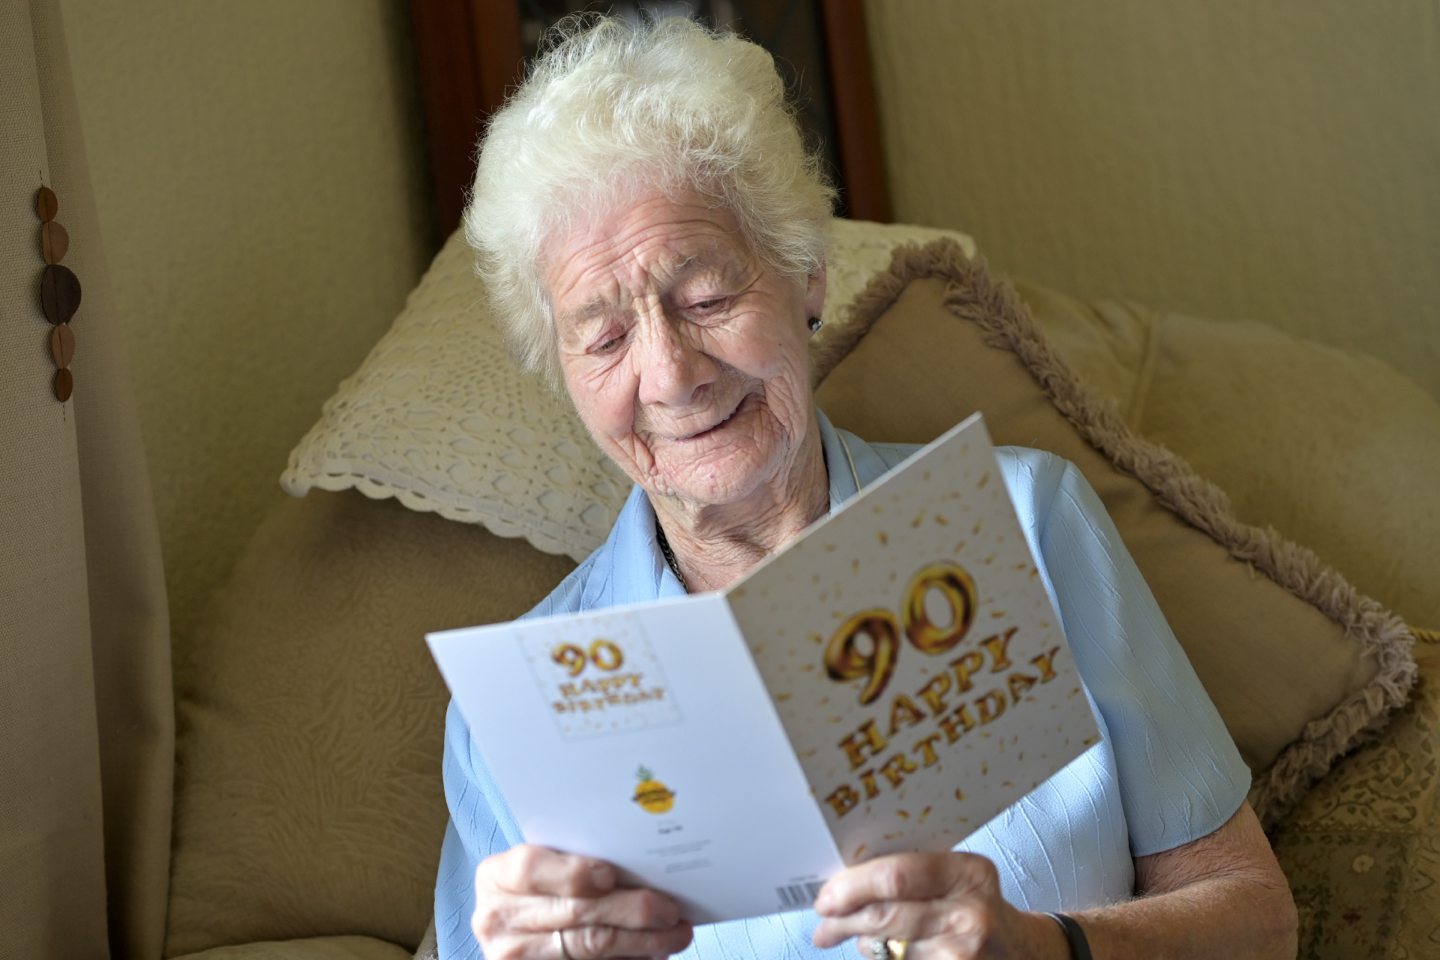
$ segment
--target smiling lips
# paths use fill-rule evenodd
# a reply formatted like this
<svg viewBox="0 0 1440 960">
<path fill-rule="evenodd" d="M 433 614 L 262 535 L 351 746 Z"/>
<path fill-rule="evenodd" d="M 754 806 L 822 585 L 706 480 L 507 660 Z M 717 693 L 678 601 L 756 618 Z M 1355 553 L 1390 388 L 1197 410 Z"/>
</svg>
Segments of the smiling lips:
<svg viewBox="0 0 1440 960">
<path fill-rule="evenodd" d="M 676 442 L 684 443 L 706 438 L 733 420 L 748 401 L 748 396 L 736 406 L 732 412 L 708 428 L 686 436 L 675 438 Z"/>
</svg>

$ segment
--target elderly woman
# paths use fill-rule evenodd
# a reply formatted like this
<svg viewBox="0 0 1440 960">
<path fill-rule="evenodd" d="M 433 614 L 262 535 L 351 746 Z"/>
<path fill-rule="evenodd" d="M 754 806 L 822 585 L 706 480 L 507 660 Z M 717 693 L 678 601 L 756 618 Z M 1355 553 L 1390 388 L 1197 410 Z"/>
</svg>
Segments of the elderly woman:
<svg viewBox="0 0 1440 960">
<path fill-rule="evenodd" d="M 869 444 L 830 425 L 811 400 L 807 350 L 825 295 L 825 237 L 832 193 L 806 153 L 769 55 L 754 45 L 677 19 L 641 26 L 603 19 L 572 27 L 490 124 L 465 225 L 495 305 L 524 365 L 563 385 L 591 436 L 636 484 L 607 541 L 531 613 L 555 614 L 723 588 L 905 457 L 908 448 Z M 1072 466 L 1037 451 L 1000 451 L 1013 502 L 1035 545 L 1087 689 L 1102 718 L 1103 741 L 951 852 L 885 855 L 830 877 L 811 911 L 691 928 L 669 896 L 625 886 L 609 863 L 526 844 L 456 709 L 449 711 L 444 774 L 451 815 L 437 886 L 436 917 L 441 956 L 571 960 L 672 955 L 721 958 L 807 957 L 853 939 L 865 957 L 928 960 L 955 957 L 1293 957 L 1295 906 L 1245 795 L 1250 777 L 1096 498 Z"/>
</svg>

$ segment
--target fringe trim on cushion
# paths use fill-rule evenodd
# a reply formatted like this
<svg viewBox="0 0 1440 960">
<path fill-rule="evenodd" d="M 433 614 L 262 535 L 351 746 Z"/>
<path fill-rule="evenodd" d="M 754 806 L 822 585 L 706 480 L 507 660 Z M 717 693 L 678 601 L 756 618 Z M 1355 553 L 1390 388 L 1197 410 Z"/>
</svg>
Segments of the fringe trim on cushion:
<svg viewBox="0 0 1440 960">
<path fill-rule="evenodd" d="M 992 277 L 983 258 L 969 259 L 953 240 L 938 240 L 923 247 L 897 247 L 889 271 L 875 276 L 853 303 L 850 322 L 815 354 L 816 383 L 824 379 L 916 278 L 936 278 L 947 282 L 944 304 L 956 317 L 979 324 L 989 345 L 1007 349 L 1021 360 L 1059 412 L 1118 468 L 1140 480 L 1163 505 L 1222 544 L 1233 557 L 1245 561 L 1340 624 L 1347 636 L 1375 658 L 1379 669 L 1370 683 L 1343 699 L 1328 715 L 1311 721 L 1267 770 L 1256 774 L 1249 798 L 1265 828 L 1271 828 L 1343 754 L 1370 737 L 1405 700 L 1417 677 L 1411 629 L 1374 600 L 1364 596 L 1311 551 L 1283 538 L 1276 530 L 1248 525 L 1233 516 L 1227 496 L 1172 452 L 1132 431 L 1113 404 L 1089 390 L 1051 346 L 1010 283 Z"/>
</svg>

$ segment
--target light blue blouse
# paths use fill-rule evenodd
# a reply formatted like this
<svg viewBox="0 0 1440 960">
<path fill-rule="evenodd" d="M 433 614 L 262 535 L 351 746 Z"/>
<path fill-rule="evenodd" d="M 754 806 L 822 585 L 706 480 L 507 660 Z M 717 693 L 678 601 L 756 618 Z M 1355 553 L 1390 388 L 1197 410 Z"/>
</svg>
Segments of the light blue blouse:
<svg viewBox="0 0 1440 960">
<path fill-rule="evenodd" d="M 1097 496 L 1073 465 L 1046 452 L 1002 447 L 996 452 L 1017 513 L 1040 566 L 1101 727 L 1102 741 L 955 848 L 985 855 L 996 864 L 1007 901 L 1026 910 L 1072 910 L 1128 898 L 1133 892 L 1133 858 L 1170 849 L 1214 832 L 1240 808 L 1251 777 Z M 453 701 L 448 711 L 443 772 L 451 819 L 443 844 L 435 901 L 438 944 L 443 960 L 481 956 L 470 929 L 478 861 L 523 839 Z M 632 491 L 607 540 L 527 616 L 551 615 L 684 594 L 656 543 L 654 511 L 639 487 Z M 684 957 L 699 960 L 770 960 L 842 956 L 811 945 L 815 914 L 803 911 L 700 927 Z M 917 448 L 906 445 L 869 444 L 835 428 L 817 411 L 829 474 L 831 510 L 896 465 Z"/>
</svg>

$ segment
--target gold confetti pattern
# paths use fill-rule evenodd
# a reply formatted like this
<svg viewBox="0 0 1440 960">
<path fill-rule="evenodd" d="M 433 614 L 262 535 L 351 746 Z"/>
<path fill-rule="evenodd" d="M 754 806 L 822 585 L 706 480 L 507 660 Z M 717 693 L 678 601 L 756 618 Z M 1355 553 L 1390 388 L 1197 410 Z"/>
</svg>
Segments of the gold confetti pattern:
<svg viewBox="0 0 1440 960">
<path fill-rule="evenodd" d="M 978 421 L 962 434 L 941 439 L 922 461 L 858 498 L 802 543 L 758 568 L 729 599 L 743 633 L 766 638 L 751 651 L 841 850 L 852 859 L 954 842 L 1052 774 L 1094 739 L 1097 731 L 1085 697 L 1071 696 L 1080 683 L 1003 481 L 995 483 L 998 464 Z M 957 543 L 955 528 L 969 533 Z"/>
</svg>

